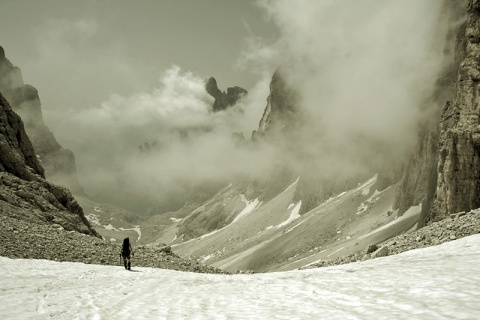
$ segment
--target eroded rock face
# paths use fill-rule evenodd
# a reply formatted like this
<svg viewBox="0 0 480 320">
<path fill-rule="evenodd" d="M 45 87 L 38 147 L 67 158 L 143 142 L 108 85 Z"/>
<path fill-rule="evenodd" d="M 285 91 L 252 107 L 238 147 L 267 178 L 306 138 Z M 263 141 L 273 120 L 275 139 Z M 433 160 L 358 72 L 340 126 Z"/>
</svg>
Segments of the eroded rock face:
<svg viewBox="0 0 480 320">
<path fill-rule="evenodd" d="M 298 106 L 298 94 L 294 88 L 287 82 L 285 73 L 287 73 L 292 66 L 287 64 L 279 67 L 274 73 L 270 85 L 270 93 L 267 99 L 267 104 L 265 108 L 264 113 L 259 123 L 259 128 L 256 134 L 264 134 L 271 131 L 277 130 L 281 130 L 293 124 L 295 120 Z"/>
<path fill-rule="evenodd" d="M 0 93 L 0 171 L 4 171 L 28 181 L 36 179 L 36 175 L 44 178 L 44 171 L 37 158 L 32 145 L 24 129 L 22 120 L 11 108 L 7 101 Z"/>
<path fill-rule="evenodd" d="M 440 137 L 438 163 L 438 173 L 436 197 L 432 211 L 433 217 L 438 219 L 447 217 L 449 213 L 469 210 L 480 207 L 480 76 L 480 0 L 470 0 L 467 9 L 467 19 L 465 31 L 465 49 L 464 58 L 460 64 L 454 86 L 452 103 L 447 103 L 441 118 L 440 129 Z"/>
<path fill-rule="evenodd" d="M 237 86 L 233 87 L 228 87 L 226 92 L 222 92 L 217 85 L 216 78 L 210 77 L 207 81 L 205 86 L 206 90 L 211 96 L 215 98 L 213 106 L 213 111 L 216 112 L 227 109 L 229 107 L 234 106 L 237 102 L 248 94 L 247 90 Z"/>
<path fill-rule="evenodd" d="M 34 149 L 25 132 L 24 125 L 20 117 L 14 112 L 5 98 L 0 94 L 0 215 L 35 223 L 46 224 L 54 223 L 60 225 L 67 230 L 73 230 L 87 234 L 99 236 L 84 216 L 83 211 L 71 194 L 69 190 L 64 187 L 51 184 L 44 179 L 44 171 L 35 154 Z"/>
<path fill-rule="evenodd" d="M 42 114 L 40 98 L 37 89 L 32 86 L 24 84 L 21 70 L 13 65 L 5 56 L 4 50 L 0 46 L 0 91 L 13 109 L 22 119 L 28 136 L 42 165 L 45 170 L 45 175 L 48 180 L 65 186 L 72 190 L 76 194 L 83 195 L 84 191 L 78 180 L 74 155 L 72 151 L 64 148 L 58 143 L 53 134 L 44 123 Z"/>
<path fill-rule="evenodd" d="M 423 218 L 422 223 L 430 218 L 429 213 L 435 196 L 437 183 L 438 149 L 439 142 L 441 114 L 443 106 L 453 98 L 453 84 L 461 62 L 465 56 L 465 32 L 466 24 L 460 22 L 465 21 L 466 11 L 466 1 L 461 1 L 446 0 L 444 4 L 446 19 L 449 26 L 445 41 L 444 54 L 445 66 L 436 83 L 431 99 L 424 104 L 431 109 L 429 118 L 421 123 L 418 135 L 418 142 L 404 168 L 402 178 L 397 188 L 394 209 L 399 209 L 399 214 L 402 214 L 412 206 L 422 204 Z"/>
</svg>

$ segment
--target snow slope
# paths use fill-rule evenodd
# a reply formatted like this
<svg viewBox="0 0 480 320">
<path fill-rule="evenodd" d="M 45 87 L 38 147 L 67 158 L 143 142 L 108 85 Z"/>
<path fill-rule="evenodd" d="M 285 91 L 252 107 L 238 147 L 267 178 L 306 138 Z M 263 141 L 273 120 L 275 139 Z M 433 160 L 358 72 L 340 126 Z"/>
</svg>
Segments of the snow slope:
<svg viewBox="0 0 480 320">
<path fill-rule="evenodd" d="M 117 267 L 54 262 L 42 260 L 16 260 L 0 257 L 0 266 L 3 272 L 0 282 L 0 318 L 6 319 L 239 319 L 476 319 L 480 313 L 480 275 L 477 268 L 480 263 L 480 235 L 475 235 L 438 246 L 415 250 L 398 255 L 346 265 L 320 269 L 248 275 L 217 275 L 186 273 L 160 269 L 142 268 L 129 272 Z"/>
</svg>

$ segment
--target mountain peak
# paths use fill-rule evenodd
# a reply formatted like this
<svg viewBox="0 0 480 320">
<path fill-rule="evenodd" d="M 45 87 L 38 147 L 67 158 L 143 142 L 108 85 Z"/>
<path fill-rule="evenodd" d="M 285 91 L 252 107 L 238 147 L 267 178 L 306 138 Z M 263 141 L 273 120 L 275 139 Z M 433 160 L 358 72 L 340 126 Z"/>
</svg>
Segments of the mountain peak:
<svg viewBox="0 0 480 320">
<path fill-rule="evenodd" d="M 215 112 L 219 111 L 224 110 L 234 105 L 242 98 L 248 94 L 247 90 L 243 88 L 236 86 L 232 87 L 228 87 L 226 92 L 222 92 L 218 87 L 216 79 L 213 77 L 211 77 L 206 81 L 205 88 L 208 94 L 212 96 L 215 100 L 213 106 L 213 111 Z"/>
</svg>

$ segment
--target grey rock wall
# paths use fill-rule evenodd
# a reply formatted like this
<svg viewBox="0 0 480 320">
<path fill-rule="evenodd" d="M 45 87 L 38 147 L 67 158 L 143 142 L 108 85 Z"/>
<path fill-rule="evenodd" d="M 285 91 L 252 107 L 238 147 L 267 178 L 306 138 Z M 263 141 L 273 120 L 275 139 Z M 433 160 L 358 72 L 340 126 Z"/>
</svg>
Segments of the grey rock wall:
<svg viewBox="0 0 480 320">
<path fill-rule="evenodd" d="M 432 218 L 437 219 L 445 218 L 451 213 L 462 211 L 467 211 L 480 207 L 480 62 L 480 0 L 470 0 L 467 7 L 467 18 L 464 43 L 465 49 L 457 74 L 453 90 L 453 101 L 447 104 L 442 114 L 440 125 L 440 131 L 438 165 L 438 174 L 436 196 L 432 210 Z"/>
<path fill-rule="evenodd" d="M 84 215 L 83 211 L 71 194 L 69 190 L 64 187 L 51 184 L 44 179 L 44 171 L 36 155 L 33 147 L 25 131 L 23 122 L 19 116 L 13 111 L 8 102 L 0 92 L 0 215 L 34 223 L 43 224 L 57 224 L 68 230 L 74 230 L 86 234 L 98 236 L 97 232 L 92 228 Z"/>
<path fill-rule="evenodd" d="M 84 191 L 78 180 L 75 158 L 73 152 L 62 147 L 57 141 L 50 129 L 45 125 L 42 114 L 41 103 L 37 89 L 32 86 L 24 84 L 22 74 L 20 69 L 16 67 L 6 58 L 4 49 L 0 47 L 0 91 L 13 109 L 22 119 L 25 126 L 25 130 L 33 145 L 35 152 L 45 171 L 45 175 L 48 180 L 58 184 L 64 185 L 74 193 L 80 195 L 84 195 Z"/>
</svg>

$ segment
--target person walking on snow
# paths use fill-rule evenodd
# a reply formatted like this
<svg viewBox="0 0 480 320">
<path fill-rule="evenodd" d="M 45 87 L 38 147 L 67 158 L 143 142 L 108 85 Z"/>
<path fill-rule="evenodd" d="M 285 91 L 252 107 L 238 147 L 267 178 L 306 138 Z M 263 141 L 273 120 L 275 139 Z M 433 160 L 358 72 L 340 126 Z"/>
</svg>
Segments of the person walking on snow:
<svg viewBox="0 0 480 320">
<path fill-rule="evenodd" d="M 131 270 L 131 263 L 130 258 L 131 260 L 131 253 L 133 256 L 133 251 L 129 239 L 128 235 L 124 240 L 123 242 L 121 256 L 123 257 L 124 265 L 125 269 Z"/>
</svg>

